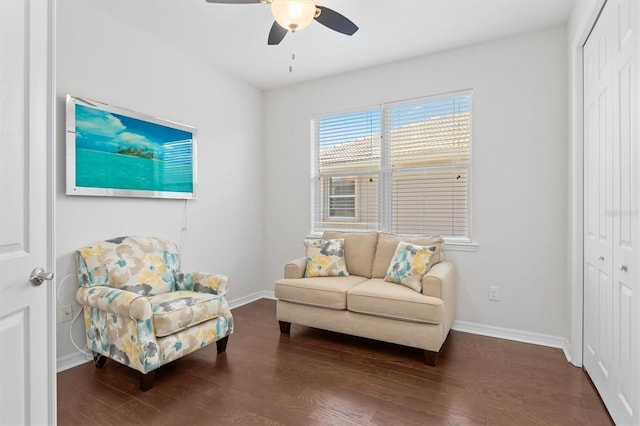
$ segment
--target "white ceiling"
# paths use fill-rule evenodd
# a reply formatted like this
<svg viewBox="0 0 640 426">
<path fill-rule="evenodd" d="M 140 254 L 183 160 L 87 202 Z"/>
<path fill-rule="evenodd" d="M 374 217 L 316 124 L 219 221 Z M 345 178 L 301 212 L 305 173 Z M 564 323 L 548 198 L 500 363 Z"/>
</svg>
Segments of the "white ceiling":
<svg viewBox="0 0 640 426">
<path fill-rule="evenodd" d="M 207 3 L 203 0 L 86 0 L 89 4 L 183 51 L 205 60 L 217 68 L 261 89 L 270 89 L 386 63 L 392 62 L 566 23 L 576 0 L 320 0 L 318 4 L 329 7 L 351 19 L 361 28 L 351 37 L 334 32 L 316 22 L 293 35 L 289 33 L 278 46 L 267 46 L 267 38 L 273 19 L 268 5 L 256 4 L 227 5 Z M 293 72 L 289 73 L 290 51 L 294 51 Z"/>
</svg>

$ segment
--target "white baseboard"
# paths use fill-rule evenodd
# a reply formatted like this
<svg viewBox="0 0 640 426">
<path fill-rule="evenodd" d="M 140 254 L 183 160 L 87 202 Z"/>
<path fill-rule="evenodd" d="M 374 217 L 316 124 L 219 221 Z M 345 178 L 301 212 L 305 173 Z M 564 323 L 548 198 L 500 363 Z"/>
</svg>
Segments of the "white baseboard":
<svg viewBox="0 0 640 426">
<path fill-rule="evenodd" d="M 274 292 L 272 291 L 259 291 L 261 292 L 256 292 L 242 297 L 237 299 L 229 300 L 229 306 L 231 310 L 238 307 L 245 305 L 263 298 L 271 299 L 275 299 Z"/>
<path fill-rule="evenodd" d="M 572 348 L 569 340 L 563 337 L 519 330 L 492 326 L 463 321 L 454 321 L 452 328 L 455 330 L 480 335 L 515 341 L 549 347 L 558 348 L 562 350 L 568 362 L 572 363 Z M 251 294 L 239 299 L 236 299 L 230 302 L 231 309 L 253 302 L 262 298 L 275 299 L 273 291 L 263 291 Z"/>
<path fill-rule="evenodd" d="M 63 356 L 57 358 L 57 373 L 72 368 L 90 361 L 92 361 L 91 357 L 80 352 L 74 352 L 74 353 Z"/>
<path fill-rule="evenodd" d="M 57 373 L 77 366 L 87 362 L 92 361 L 91 357 L 80 352 L 74 352 L 74 353 L 58 357 L 57 360 Z M 275 299 L 273 291 L 261 291 L 263 292 L 258 292 L 236 299 L 229 301 L 229 305 L 230 309 L 233 309 L 263 298 Z"/>
<path fill-rule="evenodd" d="M 570 341 L 564 337 L 499 327 L 485 325 L 463 321 L 454 321 L 452 327 L 454 330 L 492 337 L 555 348 L 561 348 L 568 362 L 573 363 L 572 348 Z M 273 291 L 261 291 L 230 302 L 230 306 L 232 309 L 263 298 L 276 299 Z M 580 365 L 575 366 L 580 367 Z"/>
<path fill-rule="evenodd" d="M 492 326 L 463 321 L 455 321 L 452 326 L 453 330 L 464 332 L 515 341 L 549 347 L 558 348 L 562 349 L 565 356 L 568 362 L 572 362 L 572 352 L 570 342 L 564 337 L 513 329 Z"/>
<path fill-rule="evenodd" d="M 521 342 L 562 349 L 565 356 L 568 362 L 572 362 L 572 350 L 570 342 L 564 337 L 556 336 L 513 329 L 491 326 L 464 321 L 454 321 L 452 328 L 457 331 Z M 82 364 L 91 360 L 91 358 L 79 352 L 57 358 L 57 371 L 59 372 Z M 235 299 L 229 301 L 229 306 L 231 310 L 263 298 L 271 299 L 275 299 L 273 291 L 260 291 Z"/>
</svg>

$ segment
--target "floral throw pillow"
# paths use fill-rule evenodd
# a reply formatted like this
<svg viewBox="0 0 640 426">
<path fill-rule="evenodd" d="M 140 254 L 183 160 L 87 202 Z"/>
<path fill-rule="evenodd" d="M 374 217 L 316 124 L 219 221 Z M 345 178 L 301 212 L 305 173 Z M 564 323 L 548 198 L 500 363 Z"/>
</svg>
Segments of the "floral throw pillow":
<svg viewBox="0 0 640 426">
<path fill-rule="evenodd" d="M 404 285 L 418 292 L 422 291 L 422 280 L 424 276 L 431 268 L 435 253 L 437 249 L 436 245 L 428 246 L 423 246 L 407 243 L 401 241 L 397 247 L 385 276 L 385 281 L 392 282 Z"/>
<path fill-rule="evenodd" d="M 309 239 L 305 240 L 307 262 L 306 266 L 305 277 L 347 276 L 349 275 L 346 268 L 346 264 L 344 256 L 344 238 L 338 239 Z"/>
</svg>

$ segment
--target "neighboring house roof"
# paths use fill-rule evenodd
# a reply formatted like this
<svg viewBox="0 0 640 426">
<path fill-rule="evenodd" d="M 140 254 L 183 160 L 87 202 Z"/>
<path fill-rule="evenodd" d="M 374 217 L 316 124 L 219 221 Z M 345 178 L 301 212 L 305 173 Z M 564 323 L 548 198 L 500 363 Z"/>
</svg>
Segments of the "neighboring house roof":
<svg viewBox="0 0 640 426">
<path fill-rule="evenodd" d="M 442 116 L 434 117 L 423 122 L 413 123 L 400 127 L 392 129 L 390 136 L 393 142 L 391 146 L 391 157 L 393 162 L 404 162 L 416 157 L 428 157 L 438 161 L 455 156 L 459 160 L 469 156 L 469 149 L 471 122 L 469 111 Z M 319 158 L 321 165 L 333 168 L 340 165 L 350 165 L 375 162 L 379 162 L 380 156 L 380 135 L 373 135 L 333 145 L 320 149 Z"/>
</svg>

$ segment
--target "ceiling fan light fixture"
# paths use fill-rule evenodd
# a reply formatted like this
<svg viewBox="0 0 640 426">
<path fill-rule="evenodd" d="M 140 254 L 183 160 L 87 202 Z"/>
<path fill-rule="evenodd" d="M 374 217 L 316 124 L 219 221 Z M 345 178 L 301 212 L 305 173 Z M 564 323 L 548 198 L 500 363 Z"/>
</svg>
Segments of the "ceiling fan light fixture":
<svg viewBox="0 0 640 426">
<path fill-rule="evenodd" d="M 273 0 L 271 3 L 271 10 L 274 18 L 281 27 L 292 31 L 296 31 L 304 28 L 310 24 L 316 15 L 316 6 L 313 0 Z"/>
</svg>

